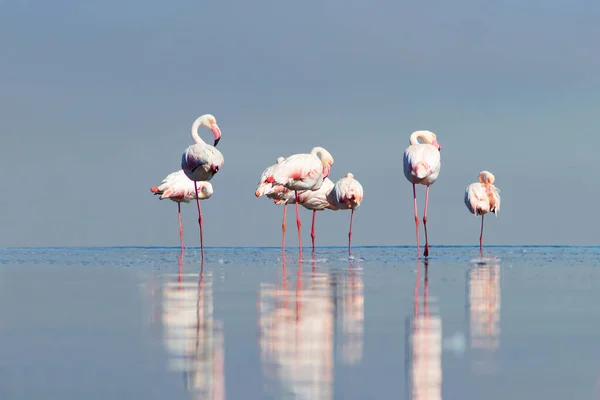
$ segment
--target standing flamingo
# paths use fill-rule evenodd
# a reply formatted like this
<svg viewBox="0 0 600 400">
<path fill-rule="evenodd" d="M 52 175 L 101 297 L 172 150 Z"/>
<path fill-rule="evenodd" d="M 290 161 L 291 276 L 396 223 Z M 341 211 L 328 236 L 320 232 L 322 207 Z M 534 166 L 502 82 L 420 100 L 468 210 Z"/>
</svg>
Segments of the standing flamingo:
<svg viewBox="0 0 600 400">
<path fill-rule="evenodd" d="M 333 158 L 329 152 L 321 147 L 314 147 L 310 154 L 296 154 L 288 157 L 279 163 L 272 171 L 266 182 L 279 184 L 290 190 L 295 191 L 296 205 L 296 212 L 299 242 L 300 259 L 302 259 L 301 223 L 299 215 L 299 196 L 298 192 L 304 190 L 318 190 L 323 183 L 323 180 L 329 176 L 331 166 L 334 162 Z"/>
<path fill-rule="evenodd" d="M 178 215 L 180 239 L 182 253 L 184 250 L 183 233 L 181 213 L 181 202 L 188 203 L 197 197 L 203 200 L 210 198 L 213 193 L 213 189 L 210 182 L 200 182 L 196 184 L 192 181 L 184 174 L 183 169 L 170 174 L 164 178 L 159 186 L 153 186 L 150 191 L 156 195 L 160 195 L 159 200 L 170 199 L 178 204 Z"/>
<path fill-rule="evenodd" d="M 416 229 L 417 247 L 418 252 L 420 255 L 419 227 L 418 226 L 419 222 L 417 209 L 416 190 L 416 184 L 421 184 L 426 185 L 426 195 L 423 222 L 426 241 L 424 251 L 424 256 L 428 257 L 429 249 L 426 223 L 427 221 L 427 211 L 430 185 L 434 183 L 439 176 L 441 164 L 440 159 L 441 145 L 436 141 L 436 136 L 433 132 L 425 130 L 420 130 L 412 133 L 410 137 L 410 144 L 405 150 L 403 158 L 404 174 L 408 181 L 412 183 L 413 187 L 414 207 L 414 213 Z M 419 138 L 425 143 L 419 143 Z"/>
<path fill-rule="evenodd" d="M 268 177 L 272 175 L 272 170 L 282 161 L 286 158 L 283 157 L 277 157 L 277 164 L 271 166 L 264 170 L 262 174 L 255 192 L 255 196 L 258 197 L 265 195 L 269 198 L 273 199 L 276 205 L 283 204 L 284 208 L 282 227 L 282 258 L 285 254 L 285 239 L 286 227 L 287 205 L 288 204 L 287 200 L 294 197 L 294 193 L 288 189 L 281 185 L 277 185 L 266 181 Z"/>
<path fill-rule="evenodd" d="M 478 178 L 478 182 L 471 183 L 466 189 L 464 199 L 465 204 L 471 213 L 477 216 L 481 215 L 480 248 L 480 252 L 482 252 L 482 240 L 484 221 L 484 215 L 489 212 L 495 213 L 496 217 L 498 212 L 499 212 L 501 200 L 500 195 L 500 190 L 493 185 L 495 181 L 495 177 L 490 171 L 481 171 Z"/>
<path fill-rule="evenodd" d="M 355 179 L 353 173 L 347 173 L 345 177 L 336 182 L 328 197 L 330 203 L 337 209 L 350 209 L 351 211 L 348 248 L 349 256 L 352 257 L 351 249 L 352 227 L 354 213 L 355 209 L 359 207 L 363 197 L 363 188 L 359 181 Z"/>
<path fill-rule="evenodd" d="M 220 151 L 215 147 L 218 143 L 221 137 L 221 131 L 216 122 L 215 117 L 210 114 L 206 114 L 197 118 L 194 122 L 191 129 L 191 136 L 195 143 L 187 148 L 182 155 L 181 166 L 186 176 L 193 181 L 197 188 L 197 181 L 210 181 L 223 165 L 224 159 Z M 214 137 L 214 146 L 209 145 L 202 140 L 197 133 L 200 126 L 205 126 L 212 130 Z M 199 218 L 200 236 L 202 260 L 204 257 L 203 233 L 202 224 L 202 215 L 200 205 L 200 199 L 196 197 Z"/>
<path fill-rule="evenodd" d="M 307 190 L 298 192 L 298 200 L 300 205 L 309 210 L 313 211 L 311 230 L 312 247 L 312 251 L 315 252 L 315 223 L 317 211 L 321 211 L 327 209 L 336 209 L 328 200 L 328 196 L 334 187 L 334 183 L 329 178 L 325 178 L 319 189 L 315 190 Z M 287 201 L 288 204 L 296 203 L 296 198 L 292 195 Z"/>
</svg>

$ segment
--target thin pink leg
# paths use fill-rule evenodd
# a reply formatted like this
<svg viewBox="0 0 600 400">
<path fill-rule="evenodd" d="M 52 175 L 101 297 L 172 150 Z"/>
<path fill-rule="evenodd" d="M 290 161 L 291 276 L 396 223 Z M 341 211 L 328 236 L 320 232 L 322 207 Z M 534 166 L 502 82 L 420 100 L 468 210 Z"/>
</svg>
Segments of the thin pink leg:
<svg viewBox="0 0 600 400">
<path fill-rule="evenodd" d="M 297 191 L 295 191 L 296 203 L 296 212 L 297 220 L 298 234 L 299 244 L 300 260 L 302 260 L 302 248 L 301 227 L 301 222 L 299 214 L 299 195 Z"/>
<path fill-rule="evenodd" d="M 426 195 L 424 213 L 423 221 L 426 244 L 425 242 L 424 255 L 424 257 L 427 257 L 429 252 L 428 238 L 427 229 L 427 224 L 426 226 L 427 220 L 427 216 L 428 202 L 430 185 L 427 185 L 426 190 Z"/>
<path fill-rule="evenodd" d="M 200 205 L 200 201 L 198 197 L 197 187 L 197 183 L 195 180 L 194 183 L 196 194 L 197 205 L 199 218 L 198 220 L 200 232 L 201 253 L 202 260 L 204 260 L 204 256 L 203 235 L 203 219 Z"/>
<path fill-rule="evenodd" d="M 353 223 L 354 209 L 352 209 L 351 214 L 350 224 L 349 235 L 348 250 L 350 258 L 352 256 L 351 249 L 352 228 Z"/>
<path fill-rule="evenodd" d="M 180 241 L 182 254 L 184 251 L 183 230 L 182 224 L 181 209 L 181 204 L 182 203 L 178 202 L 178 217 L 179 225 Z"/>
<path fill-rule="evenodd" d="M 482 215 L 481 223 L 480 240 L 480 251 L 482 254 L 482 240 L 484 224 L 484 215 Z"/>
<path fill-rule="evenodd" d="M 416 235 L 417 245 L 418 257 L 420 257 L 420 250 L 419 229 L 419 222 L 417 205 L 416 190 L 416 186 L 413 182 L 413 187 L 414 207 L 414 214 L 416 230 Z"/>
<path fill-rule="evenodd" d="M 287 209 L 287 203 L 284 203 L 283 221 L 282 224 L 282 257 L 286 256 L 285 255 L 285 239 L 286 229 Z"/>
<path fill-rule="evenodd" d="M 313 210 L 312 224 L 311 231 L 312 247 L 312 251 L 315 252 L 315 224 L 316 214 L 316 210 Z"/>
</svg>

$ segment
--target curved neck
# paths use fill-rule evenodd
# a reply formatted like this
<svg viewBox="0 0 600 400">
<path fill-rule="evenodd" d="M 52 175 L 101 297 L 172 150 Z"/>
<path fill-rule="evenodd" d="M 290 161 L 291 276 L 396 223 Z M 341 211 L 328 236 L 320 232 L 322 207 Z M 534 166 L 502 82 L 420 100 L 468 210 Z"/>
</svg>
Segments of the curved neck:
<svg viewBox="0 0 600 400">
<path fill-rule="evenodd" d="M 320 147 L 316 147 L 312 149 L 311 154 L 317 156 L 323 163 L 323 156 L 328 153 L 324 148 Z"/>
<path fill-rule="evenodd" d="M 420 138 L 424 141 L 425 141 L 422 135 L 422 132 L 418 131 L 416 131 L 412 133 L 410 137 L 410 143 L 411 145 L 418 144 L 420 144 L 419 143 L 418 139 Z"/>
<path fill-rule="evenodd" d="M 192 138 L 196 144 L 206 144 L 200 137 L 198 133 L 199 128 L 202 124 L 202 118 L 197 118 L 194 122 L 191 129 L 191 134 Z"/>
</svg>

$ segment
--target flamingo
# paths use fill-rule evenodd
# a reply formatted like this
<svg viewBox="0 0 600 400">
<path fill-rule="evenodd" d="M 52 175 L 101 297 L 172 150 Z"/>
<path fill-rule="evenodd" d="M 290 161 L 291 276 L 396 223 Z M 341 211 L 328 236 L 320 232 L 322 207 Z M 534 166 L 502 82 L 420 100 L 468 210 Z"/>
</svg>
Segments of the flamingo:
<svg viewBox="0 0 600 400">
<path fill-rule="evenodd" d="M 329 202 L 328 197 L 329 193 L 333 190 L 334 184 L 327 176 L 318 190 L 307 190 L 298 192 L 298 200 L 300 205 L 309 210 L 313 211 L 311 230 L 312 247 L 312 251 L 315 252 L 315 223 L 317 211 L 328 209 L 336 210 L 337 208 Z M 285 202 L 288 204 L 292 204 L 296 203 L 296 199 L 293 195 Z"/>
<path fill-rule="evenodd" d="M 404 175 L 413 186 L 414 212 L 416 231 L 417 249 L 420 254 L 419 228 L 418 226 L 419 222 L 417 209 L 416 190 L 416 184 L 421 184 L 426 185 L 426 195 L 423 222 L 426 241 L 424 251 L 424 256 L 427 257 L 429 252 L 428 238 L 426 225 L 429 194 L 430 185 L 436 181 L 440 172 L 440 168 L 441 164 L 440 159 L 441 145 L 436 141 L 436 136 L 433 132 L 426 130 L 420 130 L 412 133 L 410 137 L 410 144 L 405 150 L 403 158 Z M 424 142 L 420 144 L 419 138 Z"/>
<path fill-rule="evenodd" d="M 196 198 L 194 182 L 187 178 L 182 169 L 171 173 L 164 178 L 159 186 L 151 187 L 151 192 L 156 195 L 160 195 L 159 200 L 170 199 L 178 204 L 178 215 L 181 247 L 182 251 L 184 250 L 183 233 L 181 213 L 181 203 L 187 203 Z M 210 198 L 213 193 L 212 185 L 208 182 L 200 182 L 197 188 L 198 197 L 204 200 Z"/>
<path fill-rule="evenodd" d="M 302 259 L 301 223 L 299 215 L 299 191 L 308 190 L 318 190 L 330 173 L 331 166 L 334 162 L 333 158 L 329 152 L 321 147 L 314 147 L 310 154 L 295 154 L 288 157 L 275 166 L 266 179 L 267 183 L 275 183 L 295 192 L 296 204 L 296 212 L 299 242 L 300 259 Z"/>
<path fill-rule="evenodd" d="M 204 114 L 196 119 L 193 124 L 191 130 L 191 134 L 192 138 L 195 143 L 187 148 L 182 154 L 181 167 L 188 178 L 193 181 L 197 192 L 197 181 L 210 181 L 223 165 L 224 159 L 220 151 L 216 147 L 221 137 L 221 131 L 214 116 L 210 114 Z M 214 146 L 209 145 L 202 140 L 197 133 L 200 126 L 204 126 L 212 130 L 214 138 Z M 200 238 L 202 259 L 204 259 L 203 232 L 202 225 L 202 215 L 200 205 L 200 199 L 196 197 L 198 212 L 198 220 L 200 231 Z"/>
<path fill-rule="evenodd" d="M 348 248 L 349 256 L 352 257 L 351 249 L 352 227 L 353 218 L 355 209 L 359 207 L 363 197 L 363 188 L 359 181 L 355 179 L 353 173 L 347 173 L 345 177 L 337 181 L 328 196 L 328 201 L 335 209 L 342 210 L 350 209 L 351 211 Z"/>
<path fill-rule="evenodd" d="M 278 205 L 283 204 L 284 209 L 282 227 L 282 258 L 285 253 L 286 214 L 287 216 L 287 200 L 294 197 L 294 193 L 283 186 L 267 182 L 267 178 L 271 175 L 272 171 L 279 163 L 285 159 L 284 157 L 278 157 L 276 161 L 278 162 L 264 170 L 262 174 L 255 192 L 255 196 L 258 197 L 265 195 L 269 198 L 273 199 L 275 204 Z"/>
<path fill-rule="evenodd" d="M 496 217 L 498 212 L 499 212 L 501 200 L 500 195 L 500 190 L 493 185 L 495 181 L 495 177 L 490 171 L 481 171 L 478 178 L 478 182 L 474 182 L 467 186 L 464 197 L 465 204 L 470 212 L 476 216 L 481 215 L 480 248 L 480 253 L 482 250 L 482 240 L 484 221 L 484 215 L 489 212 L 495 213 Z"/>
</svg>

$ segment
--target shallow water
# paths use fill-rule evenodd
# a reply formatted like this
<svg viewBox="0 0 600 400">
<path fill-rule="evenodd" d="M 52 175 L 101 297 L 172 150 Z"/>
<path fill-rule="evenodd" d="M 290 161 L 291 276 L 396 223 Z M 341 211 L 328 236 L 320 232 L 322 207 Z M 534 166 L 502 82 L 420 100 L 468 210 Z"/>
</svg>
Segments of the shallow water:
<svg viewBox="0 0 600 400">
<path fill-rule="evenodd" d="M 207 248 L 203 267 L 197 249 L 187 249 L 181 263 L 179 248 L 0 249 L 0 399 L 9 399 L 351 399 L 577 399 L 600 398 L 600 247 L 489 247 L 481 258 L 476 247 L 433 247 L 427 264 L 417 261 L 415 247 L 354 248 L 355 259 L 350 261 L 344 248 L 319 248 L 314 258 L 306 249 L 303 262 L 297 262 L 297 249 L 288 251 L 286 263 L 282 263 L 279 249 Z"/>
</svg>

